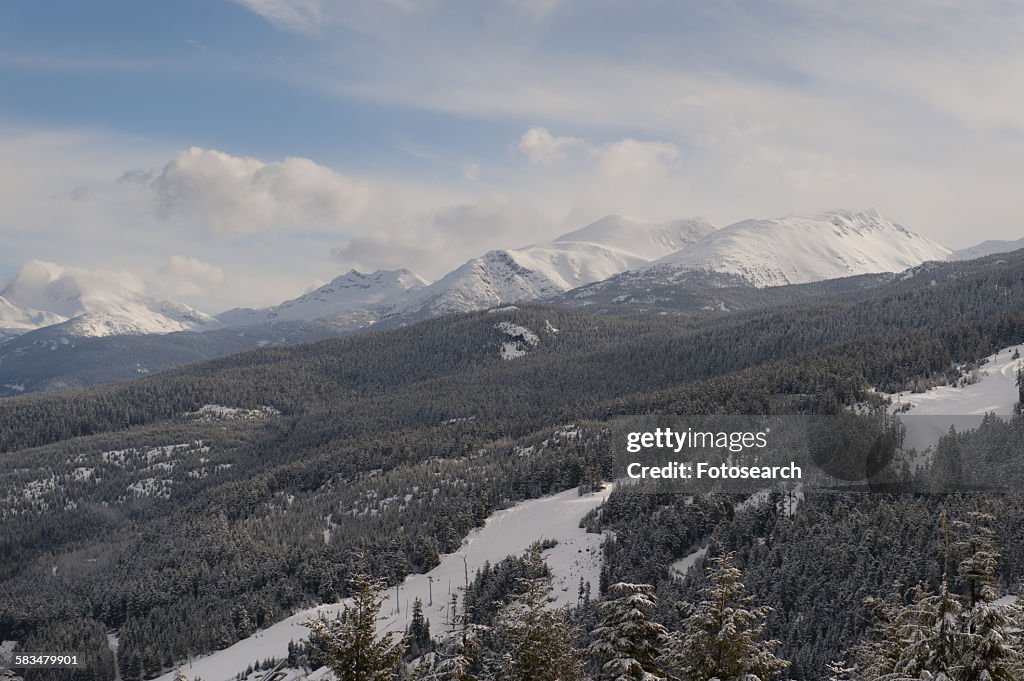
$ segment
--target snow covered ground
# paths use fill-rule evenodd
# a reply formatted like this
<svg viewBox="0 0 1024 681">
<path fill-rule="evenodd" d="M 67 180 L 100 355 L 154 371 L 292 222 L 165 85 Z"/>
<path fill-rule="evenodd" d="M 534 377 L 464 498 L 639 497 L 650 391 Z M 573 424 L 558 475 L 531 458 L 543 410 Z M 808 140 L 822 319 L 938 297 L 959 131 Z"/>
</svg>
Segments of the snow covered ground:
<svg viewBox="0 0 1024 681">
<path fill-rule="evenodd" d="M 681 559 L 674 562 L 671 566 L 673 572 L 680 578 L 685 577 L 691 568 L 702 558 L 706 555 L 708 548 L 703 547 L 698 549 Z"/>
<path fill-rule="evenodd" d="M 722 228 L 681 250 L 652 263 L 645 269 L 663 272 L 686 272 L 707 270 L 740 276 L 752 285 L 760 287 L 803 283 L 876 272 L 900 272 L 928 261 L 944 261 L 950 253 L 948 249 L 889 220 L 876 211 L 858 212 L 839 210 L 816 215 L 742 221 Z"/>
<path fill-rule="evenodd" d="M 1005 348 L 988 357 L 980 369 L 977 382 L 963 387 L 940 386 L 921 394 L 905 393 L 886 395 L 893 400 L 894 405 L 907 404 L 913 405 L 907 414 L 918 416 L 935 416 L 982 415 L 991 412 L 1001 415 L 1010 415 L 1019 397 L 1016 381 L 1016 371 L 1024 365 L 1024 359 L 1013 359 L 1015 354 L 1024 352 L 1024 344 Z"/>
<path fill-rule="evenodd" d="M 559 545 L 543 553 L 553 573 L 555 606 L 575 604 L 580 577 L 590 583 L 594 594 L 598 589 L 601 535 L 589 534 L 579 527 L 579 522 L 586 513 L 601 504 L 612 490 L 610 486 L 601 492 L 580 497 L 575 488 L 558 494 L 522 503 L 491 515 L 482 528 L 473 531 L 456 553 L 443 556 L 440 565 L 426 574 L 411 575 L 396 589 L 391 587 L 383 604 L 378 631 L 401 631 L 406 628 L 414 598 L 420 598 L 434 634 L 445 631 L 448 619 L 447 610 L 451 592 L 461 594 L 468 574 L 470 579 L 485 562 L 496 563 L 512 554 L 520 554 L 536 541 L 543 539 L 556 539 Z M 343 604 L 330 604 L 304 610 L 225 649 L 183 665 L 182 670 L 189 678 L 200 677 L 205 681 L 229 681 L 253 662 L 271 657 L 284 658 L 289 641 L 306 638 L 309 632 L 303 623 L 320 615 L 331 617 L 342 610 Z M 175 675 L 170 671 L 157 681 L 171 681 Z"/>
<path fill-rule="evenodd" d="M 987 358 L 978 371 L 976 382 L 960 387 L 940 386 L 919 394 L 910 393 L 888 394 L 893 403 L 892 411 L 901 413 L 901 420 L 906 428 L 906 446 L 921 452 L 934 445 L 953 426 L 959 431 L 977 428 L 986 412 L 1005 417 L 1011 415 L 1019 397 L 1016 381 L 1017 370 L 1024 366 L 1024 359 L 1014 359 L 1014 355 L 1024 352 L 1024 344 L 1001 349 Z M 908 403 L 911 408 L 902 412 Z"/>
</svg>

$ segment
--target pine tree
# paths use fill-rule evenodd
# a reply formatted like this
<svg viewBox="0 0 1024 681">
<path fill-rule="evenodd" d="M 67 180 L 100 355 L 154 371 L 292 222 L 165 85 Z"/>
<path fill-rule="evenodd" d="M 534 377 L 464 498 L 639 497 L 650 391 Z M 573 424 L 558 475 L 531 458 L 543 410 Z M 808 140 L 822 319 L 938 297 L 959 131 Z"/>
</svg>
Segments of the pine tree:
<svg viewBox="0 0 1024 681">
<path fill-rule="evenodd" d="M 955 549 L 964 556 L 959 565 L 959 577 L 967 591 L 969 604 L 972 608 L 982 597 L 982 592 L 987 590 L 993 594 L 998 582 L 996 575 L 999 555 L 996 546 L 996 537 L 992 525 L 996 519 L 991 514 L 971 512 L 968 521 L 956 521 L 952 524 L 962 537 L 955 543 Z"/>
<path fill-rule="evenodd" d="M 709 576 L 710 584 L 704 591 L 702 601 L 695 606 L 688 604 L 683 606 L 685 617 L 682 631 L 673 641 L 668 657 L 672 669 L 685 681 L 704 681 L 715 678 L 725 681 L 766 681 L 787 668 L 789 663 L 777 657 L 772 651 L 780 642 L 773 640 L 760 640 L 766 627 L 766 619 L 773 610 L 768 607 L 754 607 L 754 597 L 744 595 L 744 586 L 741 582 L 741 572 L 734 564 L 734 554 L 727 553 L 710 559 Z"/>
<path fill-rule="evenodd" d="M 575 646 L 577 631 L 569 623 L 565 609 L 552 610 L 547 607 L 550 601 L 550 578 L 546 576 L 532 576 L 518 579 L 522 594 L 502 612 L 498 627 L 508 643 L 508 654 L 504 666 L 510 681 L 581 681 L 584 677 L 581 655 Z M 544 575 L 547 571 L 539 550 L 532 549 L 524 560 L 528 575 Z"/>
<path fill-rule="evenodd" d="M 988 527 L 994 518 L 980 513 L 972 513 L 970 522 L 953 523 L 963 534 L 955 546 L 964 556 L 960 563 L 960 577 L 967 593 L 962 599 L 950 590 L 948 578 L 944 576 L 938 594 L 930 593 L 920 584 L 914 591 L 910 603 L 904 606 L 895 597 L 884 603 L 874 602 L 877 622 L 868 641 L 857 647 L 855 654 L 864 678 L 873 680 L 922 679 L 944 679 L 948 681 L 1008 681 L 1024 678 L 1024 643 L 1021 639 L 1021 611 L 1014 603 L 999 602 L 996 591 L 998 554 L 995 548 L 995 535 Z M 944 551 L 945 572 L 948 576 L 949 548 Z M 944 534 L 947 528 L 943 512 L 942 521 Z"/>
<path fill-rule="evenodd" d="M 1016 383 L 1018 388 L 1018 402 L 1015 408 L 1015 413 L 1020 414 L 1024 408 L 1024 366 L 1017 371 Z M 1019 352 L 1015 354 L 1015 358 L 1019 356 Z"/>
<path fill-rule="evenodd" d="M 407 633 L 409 644 L 408 654 L 413 658 L 419 657 L 425 653 L 431 651 L 432 645 L 429 621 L 424 617 L 422 600 L 417 597 L 413 602 L 411 618 Z"/>
<path fill-rule="evenodd" d="M 588 651 L 599 668 L 598 679 L 610 681 L 661 681 L 668 678 L 658 662 L 668 638 L 668 632 L 663 626 L 649 619 L 649 615 L 658 605 L 653 586 L 646 584 L 617 583 L 608 588 L 610 599 L 597 605 L 603 617 L 599 626 L 592 632 L 593 642 Z"/>
<path fill-rule="evenodd" d="M 362 572 L 357 572 L 349 579 L 349 591 L 351 595 L 351 604 L 346 606 L 342 618 L 332 621 L 312 620 L 307 624 L 311 630 L 310 642 L 317 647 L 326 664 L 334 673 L 338 681 L 389 681 L 398 677 L 396 671 L 403 656 L 406 645 L 405 639 L 394 643 L 394 633 L 388 633 L 377 639 L 376 623 L 383 599 L 382 595 L 387 583 L 381 579 L 375 579 Z"/>
<path fill-rule="evenodd" d="M 919 587 L 915 593 L 914 601 L 904 609 L 900 627 L 896 632 L 897 647 L 901 650 L 896 671 L 909 678 L 918 678 L 927 673 L 934 675 L 942 674 L 951 679 L 958 678 L 961 666 L 960 653 L 962 642 L 961 615 L 964 608 L 950 591 L 947 582 L 943 580 L 938 594 L 932 594 Z"/>
<path fill-rule="evenodd" d="M 1020 607 L 1014 602 L 998 602 L 996 589 L 998 582 L 996 574 L 999 558 L 994 531 L 991 526 L 995 519 L 992 515 L 976 512 L 970 514 L 970 522 L 955 523 L 966 535 L 957 545 L 967 556 L 960 562 L 960 577 L 967 585 L 971 607 L 965 618 L 962 657 L 965 678 L 987 681 L 1007 681 L 1024 677 L 1024 645 L 1020 628 L 1024 620 Z"/>
<path fill-rule="evenodd" d="M 956 492 L 963 486 L 963 467 L 961 453 L 958 441 L 958 436 L 954 426 L 951 426 L 949 432 L 940 438 L 936 448 L 932 470 L 936 491 L 945 492 Z"/>
<path fill-rule="evenodd" d="M 479 654 L 479 650 L 471 650 L 460 644 L 457 648 L 455 654 L 445 658 L 436 653 L 430 653 L 423 657 L 413 672 L 412 677 L 413 681 L 477 681 L 477 677 L 472 673 L 473 661 Z"/>
</svg>

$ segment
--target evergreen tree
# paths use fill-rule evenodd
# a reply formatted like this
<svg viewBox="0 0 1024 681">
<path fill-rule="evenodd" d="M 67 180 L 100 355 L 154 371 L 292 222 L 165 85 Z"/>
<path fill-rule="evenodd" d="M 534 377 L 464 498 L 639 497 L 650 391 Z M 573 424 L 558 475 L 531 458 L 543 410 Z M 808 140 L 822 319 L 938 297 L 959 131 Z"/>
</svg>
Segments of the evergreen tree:
<svg viewBox="0 0 1024 681">
<path fill-rule="evenodd" d="M 958 543 L 958 548 L 966 552 L 966 557 L 960 562 L 960 578 L 966 582 L 971 606 L 966 616 L 962 655 L 964 678 L 986 681 L 1007 681 L 1024 677 L 1024 641 L 1021 636 L 1022 614 L 1017 602 L 998 602 L 996 588 L 998 581 L 996 574 L 999 558 L 994 531 L 991 526 L 995 519 L 993 515 L 974 512 L 970 516 L 970 522 L 957 523 L 957 527 L 966 532 L 967 536 Z"/>
<path fill-rule="evenodd" d="M 970 512 L 968 521 L 956 521 L 952 524 L 961 536 L 954 548 L 964 556 L 959 565 L 959 577 L 966 590 L 970 606 L 973 607 L 983 596 L 983 592 L 993 595 L 998 582 L 996 575 L 999 555 L 996 546 L 996 535 L 992 528 L 995 518 L 990 514 L 978 512 Z"/>
<path fill-rule="evenodd" d="M 1016 413 L 1020 414 L 1024 408 L 1024 366 L 1017 371 L 1016 383 L 1018 388 L 1018 402 L 1015 408 Z M 1019 351 L 1014 355 L 1019 357 Z"/>
<path fill-rule="evenodd" d="M 422 600 L 417 597 L 413 602 L 411 618 L 407 633 L 409 644 L 407 654 L 412 660 L 431 650 L 432 644 L 429 621 L 424 617 Z"/>
<path fill-rule="evenodd" d="M 703 600 L 695 606 L 684 604 L 683 609 L 686 616 L 682 630 L 673 642 L 668 657 L 671 667 L 683 681 L 705 681 L 716 678 L 722 681 L 764 681 L 773 677 L 788 667 L 789 663 L 779 658 L 771 651 L 780 643 L 774 640 L 762 640 L 767 618 L 773 609 L 765 606 L 754 607 L 754 597 L 744 595 L 744 586 L 741 582 L 741 572 L 734 564 L 734 554 L 727 553 L 710 559 L 709 576 L 710 584 L 704 591 Z"/>
<path fill-rule="evenodd" d="M 945 492 L 956 492 L 963 486 L 963 466 L 960 448 L 958 442 L 957 433 L 954 426 L 950 426 L 949 432 L 940 438 L 936 448 L 934 461 L 932 467 L 932 473 L 936 491 Z"/>
<path fill-rule="evenodd" d="M 610 599 L 597 605 L 603 617 L 599 626 L 592 632 L 593 642 L 588 651 L 598 667 L 598 679 L 610 681 L 661 681 L 667 678 L 658 661 L 668 638 L 668 632 L 664 627 L 650 619 L 650 613 L 657 608 L 657 598 L 653 595 L 654 587 L 650 585 L 625 583 L 613 584 L 608 590 Z"/>
<path fill-rule="evenodd" d="M 552 610 L 548 608 L 551 588 L 549 576 L 524 577 L 520 581 L 522 594 L 502 612 L 498 627 L 508 644 L 508 651 L 503 667 L 510 681 L 580 681 L 584 678 L 582 656 L 575 646 L 577 635 L 575 628 L 569 623 L 565 609 Z M 539 549 L 533 548 L 524 559 L 530 575 L 544 575 L 547 571 Z"/>
<path fill-rule="evenodd" d="M 406 647 L 405 641 L 394 642 L 394 633 L 388 633 L 377 639 L 376 623 L 383 599 L 382 593 L 387 583 L 381 579 L 375 579 L 362 572 L 357 572 L 348 580 L 352 603 L 344 608 L 343 617 L 333 621 L 312 620 L 308 623 L 311 633 L 310 642 L 315 645 L 324 659 L 325 664 L 333 671 L 338 681 L 391 681 L 397 678 L 397 671 Z"/>
<path fill-rule="evenodd" d="M 962 635 L 960 620 L 963 609 L 961 604 L 949 590 L 947 582 L 943 580 L 938 594 L 927 593 L 923 588 L 918 588 L 914 601 L 905 610 L 906 616 L 901 619 L 901 627 L 897 631 L 897 646 L 900 651 L 899 664 L 895 670 L 908 678 L 918 678 L 927 673 L 934 675 L 942 674 L 951 679 L 958 678 L 961 667 L 959 656 L 962 644 Z"/>
<path fill-rule="evenodd" d="M 994 519 L 991 515 L 971 512 L 970 521 L 953 523 L 962 535 L 954 547 L 964 555 L 959 565 L 960 579 L 967 592 L 962 599 L 950 590 L 948 580 L 945 576 L 936 595 L 919 585 L 914 591 L 910 603 L 903 606 L 896 597 L 884 603 L 874 603 L 877 622 L 871 633 L 871 639 L 857 647 L 855 654 L 865 679 L 885 681 L 903 679 L 945 679 L 949 681 L 1008 681 L 1024 678 L 1024 643 L 1021 639 L 1021 612 L 1016 604 L 998 601 L 996 571 L 999 555 L 995 548 L 995 535 L 989 526 Z M 949 549 L 945 548 L 944 564 L 948 564 Z M 944 531 L 946 527 L 944 512 L 942 518 Z"/>
</svg>

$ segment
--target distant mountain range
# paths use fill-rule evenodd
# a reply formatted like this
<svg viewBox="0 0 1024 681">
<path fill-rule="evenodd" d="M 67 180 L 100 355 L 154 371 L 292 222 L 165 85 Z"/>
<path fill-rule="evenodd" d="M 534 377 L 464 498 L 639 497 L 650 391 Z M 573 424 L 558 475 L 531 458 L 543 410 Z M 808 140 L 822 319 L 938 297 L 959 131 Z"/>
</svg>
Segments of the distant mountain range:
<svg viewBox="0 0 1024 681">
<path fill-rule="evenodd" d="M 140 287 L 129 275 L 69 268 L 34 259 L 23 265 L 13 280 L 0 291 L 0 327 L 9 335 L 50 326 L 61 326 L 65 334 L 81 336 L 100 336 L 212 330 L 224 326 L 213 317 L 181 303 L 155 300 L 139 292 Z"/>
<path fill-rule="evenodd" d="M 758 287 L 791 285 L 878 272 L 897 272 L 927 261 L 944 260 L 950 255 L 950 250 L 887 219 L 876 211 L 861 213 L 846 211 L 833 211 L 819 215 L 742 221 L 716 231 L 700 241 L 654 262 L 643 270 L 661 277 L 671 277 L 680 273 L 704 270 L 737 276 L 748 284 Z"/>
<path fill-rule="evenodd" d="M 29 261 L 0 291 L 0 395 L 112 381 L 265 345 L 306 342 L 372 327 L 392 327 L 430 317 L 536 300 L 615 313 L 655 309 L 677 313 L 723 313 L 815 295 L 867 289 L 891 280 L 891 275 L 931 261 L 964 260 L 1024 247 L 1024 241 L 990 241 L 956 253 L 874 212 L 833 211 L 818 215 L 742 221 L 719 229 L 699 218 L 660 222 L 613 215 L 547 242 L 514 249 L 492 251 L 473 258 L 432 284 L 406 269 L 365 274 L 352 270 L 308 293 L 267 308 L 235 308 L 213 317 L 183 304 L 149 298 L 130 275 L 82 270 L 40 261 Z M 798 287 L 816 282 L 835 282 L 828 286 Z"/>
<path fill-rule="evenodd" d="M 969 260 L 1001 253 L 1006 253 L 1018 250 L 1024 248 L 1024 238 L 1016 240 L 988 240 L 974 246 L 955 251 L 949 256 L 949 260 Z"/>
<path fill-rule="evenodd" d="M 226 326 L 233 327 L 287 321 L 327 320 L 346 327 L 359 328 L 376 322 L 384 315 L 409 299 L 414 292 L 427 286 L 427 282 L 408 270 L 403 269 L 394 271 L 379 270 L 370 274 L 365 274 L 352 270 L 313 291 L 275 306 L 260 309 L 236 308 L 218 315 L 217 319 Z"/>
<path fill-rule="evenodd" d="M 619 272 L 646 265 L 652 261 L 688 247 L 715 231 L 714 226 L 699 218 L 662 223 L 618 216 L 609 216 L 588 226 L 561 236 L 553 241 L 517 249 L 491 251 L 464 264 L 436 282 L 419 290 L 406 302 L 395 308 L 397 314 L 418 318 L 453 312 L 461 312 L 514 302 L 547 298 L 579 286 L 602 280 Z"/>
</svg>

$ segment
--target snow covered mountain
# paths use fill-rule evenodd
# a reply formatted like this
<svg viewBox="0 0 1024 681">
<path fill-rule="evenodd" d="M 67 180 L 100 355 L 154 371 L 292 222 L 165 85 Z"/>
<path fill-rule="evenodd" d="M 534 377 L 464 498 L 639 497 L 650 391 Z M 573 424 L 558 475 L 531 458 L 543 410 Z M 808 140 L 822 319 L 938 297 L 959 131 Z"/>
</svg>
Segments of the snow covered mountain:
<svg viewBox="0 0 1024 681">
<path fill-rule="evenodd" d="M 361 326 L 373 322 L 381 315 L 406 299 L 412 292 L 425 286 L 427 282 L 407 269 L 391 271 L 379 270 L 370 274 L 365 274 L 352 270 L 313 291 L 275 306 L 260 309 L 240 308 L 229 310 L 217 316 L 218 320 L 228 326 L 246 326 L 277 321 L 306 321 L 322 319 L 329 319 L 342 322 L 349 321 Z"/>
<path fill-rule="evenodd" d="M 705 271 L 734 275 L 751 285 L 761 287 L 805 283 L 869 273 L 902 271 L 926 261 L 944 260 L 951 254 L 948 249 L 893 222 L 874 210 L 866 212 L 832 211 L 819 215 L 770 219 L 745 220 L 720 229 L 682 250 L 662 258 L 644 269 L 663 279 L 670 279 L 678 274 Z"/>
<path fill-rule="evenodd" d="M 957 250 L 950 254 L 948 259 L 956 261 L 973 259 L 1001 253 L 1007 253 L 1024 248 L 1024 238 L 1016 240 L 988 240 L 974 246 L 963 249 Z"/>
<path fill-rule="evenodd" d="M 395 309 L 405 315 L 426 316 L 479 309 L 505 303 L 545 298 L 579 286 L 602 280 L 623 271 L 643 266 L 651 261 L 682 249 L 714 231 L 714 226 L 698 218 L 661 223 L 619 216 L 608 216 L 592 224 L 561 236 L 550 242 L 515 249 L 491 251 L 466 263 L 433 284 L 418 291 L 404 304 Z"/>
<path fill-rule="evenodd" d="M 214 318 L 183 304 L 167 301 L 157 301 L 143 294 L 141 283 L 129 274 L 68 268 L 48 262 L 33 260 L 22 266 L 16 277 L 0 291 L 0 327 L 9 335 L 59 324 L 68 335 L 85 336 L 102 336 L 120 334 L 166 333 L 187 330 L 208 330 L 222 326 Z"/>
</svg>

